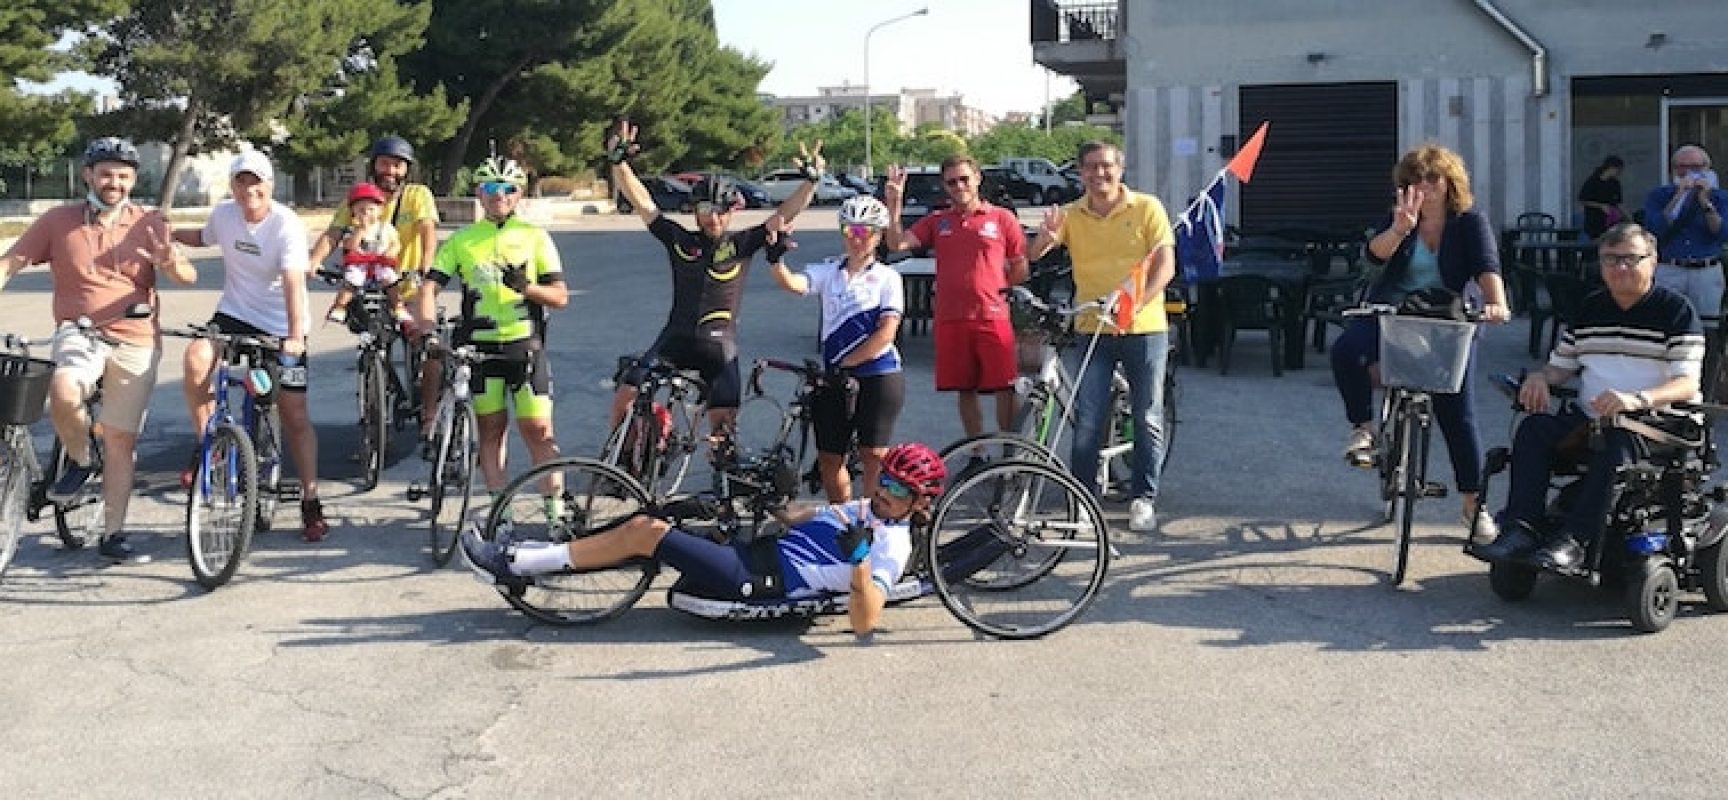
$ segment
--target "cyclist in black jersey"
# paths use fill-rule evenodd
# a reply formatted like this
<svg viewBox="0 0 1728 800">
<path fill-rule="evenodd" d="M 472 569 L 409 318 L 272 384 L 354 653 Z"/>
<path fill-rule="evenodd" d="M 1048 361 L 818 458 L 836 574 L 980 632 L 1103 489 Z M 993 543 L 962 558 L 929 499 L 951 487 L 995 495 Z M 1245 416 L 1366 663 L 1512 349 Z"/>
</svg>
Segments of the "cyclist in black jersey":
<svg viewBox="0 0 1728 800">
<path fill-rule="evenodd" d="M 718 176 L 701 179 L 692 190 L 698 230 L 691 230 L 661 213 L 627 161 L 637 150 L 637 127 L 622 119 L 607 138 L 606 153 L 613 181 L 654 236 L 665 246 L 672 271 L 673 298 L 666 324 L 641 359 L 698 371 L 709 388 L 707 401 L 710 430 L 717 435 L 731 428 L 742 393 L 736 351 L 735 324 L 745 276 L 755 253 L 769 245 L 764 224 L 737 231 L 727 230 L 732 212 L 742 205 L 742 196 L 730 181 Z M 810 203 L 825 166 L 819 141 L 813 148 L 799 147 L 804 157 L 793 159 L 807 180 L 775 210 L 782 223 L 790 222 Z M 643 374 L 637 369 L 622 380 L 612 405 L 611 424 L 615 427 L 634 398 Z"/>
</svg>

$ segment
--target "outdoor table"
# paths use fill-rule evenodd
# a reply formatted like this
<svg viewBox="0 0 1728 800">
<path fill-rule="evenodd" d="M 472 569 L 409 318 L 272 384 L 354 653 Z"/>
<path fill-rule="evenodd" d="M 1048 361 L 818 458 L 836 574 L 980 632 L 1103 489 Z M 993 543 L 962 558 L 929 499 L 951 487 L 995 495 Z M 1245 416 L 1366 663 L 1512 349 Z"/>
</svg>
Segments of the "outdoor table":
<svg viewBox="0 0 1728 800">
<path fill-rule="evenodd" d="M 933 319 L 933 308 L 935 273 L 935 258 L 914 258 L 905 259 L 889 265 L 902 275 L 905 307 L 902 317 L 901 331 L 907 335 L 927 335 Z"/>
<path fill-rule="evenodd" d="M 1284 310 L 1284 361 L 1287 368 L 1300 370 L 1305 365 L 1304 308 L 1306 290 L 1313 276 L 1308 260 L 1271 257 L 1248 252 L 1222 261 L 1217 278 L 1199 281 L 1194 287 L 1196 301 L 1192 309 L 1197 363 L 1203 365 L 1205 356 L 1210 353 L 1220 334 L 1218 308 L 1221 300 L 1217 291 L 1217 280 L 1225 277 L 1250 275 L 1268 278 L 1278 287 Z"/>
</svg>

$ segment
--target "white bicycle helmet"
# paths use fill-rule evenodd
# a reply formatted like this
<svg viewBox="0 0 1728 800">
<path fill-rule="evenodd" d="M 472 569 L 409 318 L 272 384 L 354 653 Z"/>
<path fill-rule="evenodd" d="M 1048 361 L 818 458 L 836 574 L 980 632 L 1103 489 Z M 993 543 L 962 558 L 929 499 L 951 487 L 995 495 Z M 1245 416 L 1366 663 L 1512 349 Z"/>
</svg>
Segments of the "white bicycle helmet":
<svg viewBox="0 0 1728 800">
<path fill-rule="evenodd" d="M 866 225 L 877 228 L 886 228 L 889 223 L 888 211 L 885 205 L 873 196 L 863 195 L 845 200 L 838 213 L 838 220 L 840 225 Z"/>
<path fill-rule="evenodd" d="M 499 156 L 492 156 L 476 168 L 473 175 L 474 183 L 501 182 L 507 182 L 523 187 L 527 182 L 527 174 L 516 161 Z"/>
</svg>

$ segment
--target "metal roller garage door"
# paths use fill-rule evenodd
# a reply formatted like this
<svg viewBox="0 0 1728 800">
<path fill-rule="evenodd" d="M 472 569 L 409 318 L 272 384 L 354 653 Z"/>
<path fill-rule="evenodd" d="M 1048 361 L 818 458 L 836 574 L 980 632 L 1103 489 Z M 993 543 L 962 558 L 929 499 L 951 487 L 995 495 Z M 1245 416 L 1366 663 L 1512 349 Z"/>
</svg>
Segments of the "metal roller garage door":
<svg viewBox="0 0 1728 800">
<path fill-rule="evenodd" d="M 1240 226 L 1245 233 L 1266 232 L 1287 228 L 1358 231 L 1373 224 L 1391 205 L 1390 171 L 1397 158 L 1397 85 L 1393 82 L 1365 83 L 1241 86 L 1240 91 L 1241 142 L 1265 119 L 1272 122 L 1266 145 L 1250 183 L 1242 187 Z"/>
</svg>

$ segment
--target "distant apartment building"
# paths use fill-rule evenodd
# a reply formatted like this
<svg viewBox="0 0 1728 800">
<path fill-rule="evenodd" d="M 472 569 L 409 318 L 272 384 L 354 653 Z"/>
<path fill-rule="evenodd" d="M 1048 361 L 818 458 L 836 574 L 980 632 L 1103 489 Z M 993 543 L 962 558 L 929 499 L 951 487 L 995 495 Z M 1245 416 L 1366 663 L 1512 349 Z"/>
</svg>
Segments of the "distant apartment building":
<svg viewBox="0 0 1728 800">
<path fill-rule="evenodd" d="M 936 124 L 964 135 L 973 135 L 987 130 L 995 124 L 995 119 L 981 110 L 965 105 L 962 94 L 940 95 L 933 89 L 903 89 L 893 93 L 871 93 L 868 98 L 871 109 L 887 109 L 897 118 L 902 134 L 922 124 Z M 863 86 L 845 84 L 835 87 L 820 87 L 816 96 L 789 96 L 768 98 L 768 102 L 780 111 L 784 128 L 788 130 L 804 124 L 821 124 L 851 109 L 862 110 L 865 103 L 865 90 Z"/>
</svg>

